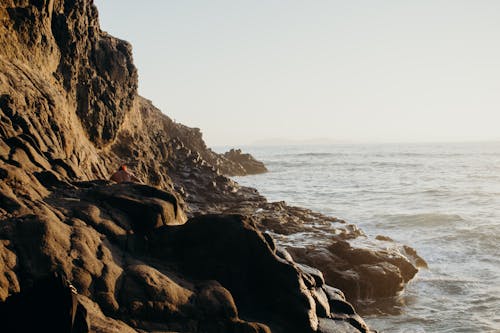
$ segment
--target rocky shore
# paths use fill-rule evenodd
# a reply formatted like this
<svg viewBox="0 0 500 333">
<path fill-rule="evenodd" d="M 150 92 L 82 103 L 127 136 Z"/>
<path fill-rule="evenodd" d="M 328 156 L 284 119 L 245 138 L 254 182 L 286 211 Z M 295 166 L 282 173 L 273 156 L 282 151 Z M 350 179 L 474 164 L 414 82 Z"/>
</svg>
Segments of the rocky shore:
<svg viewBox="0 0 500 333">
<path fill-rule="evenodd" d="M 389 241 L 368 239 L 360 230 L 344 221 L 280 202 L 269 202 L 254 189 L 239 185 L 226 176 L 265 172 L 265 165 L 238 150 L 219 155 L 205 146 L 200 130 L 174 122 L 137 93 L 137 76 L 130 45 L 100 30 L 97 10 L 90 0 L 7 1 L 0 3 L 0 308 L 0 330 L 32 325 L 41 331 L 60 331 L 48 317 L 39 316 L 31 322 L 15 321 L 17 305 L 34 298 L 41 312 L 47 294 L 34 292 L 38 283 L 55 272 L 63 274 L 77 290 L 78 314 L 86 324 L 79 331 L 105 332 L 371 332 L 351 304 L 361 300 L 395 296 L 425 263 L 413 249 Z M 107 180 L 119 164 L 127 163 L 144 184 L 115 184 Z M 298 246 L 293 240 L 306 235 L 311 244 Z"/>
</svg>

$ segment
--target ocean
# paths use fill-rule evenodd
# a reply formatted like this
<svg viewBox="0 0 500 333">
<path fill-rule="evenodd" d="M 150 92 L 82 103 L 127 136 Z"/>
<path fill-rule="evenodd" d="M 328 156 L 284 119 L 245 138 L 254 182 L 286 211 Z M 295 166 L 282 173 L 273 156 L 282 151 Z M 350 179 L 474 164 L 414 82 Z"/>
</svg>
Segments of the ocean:
<svg viewBox="0 0 500 333">
<path fill-rule="evenodd" d="M 238 183 L 256 188 L 271 201 L 285 200 L 288 204 L 309 208 L 328 215 L 338 217 L 358 226 L 369 236 L 384 235 L 415 248 L 428 264 L 430 268 L 421 270 L 394 302 L 393 311 L 365 314 L 364 318 L 371 327 L 382 332 L 406 333 L 415 332 L 500 332 L 500 143 L 437 144 L 389 144 L 265 147 L 245 147 L 244 150 L 265 163 L 270 173 L 234 178 Z"/>
</svg>

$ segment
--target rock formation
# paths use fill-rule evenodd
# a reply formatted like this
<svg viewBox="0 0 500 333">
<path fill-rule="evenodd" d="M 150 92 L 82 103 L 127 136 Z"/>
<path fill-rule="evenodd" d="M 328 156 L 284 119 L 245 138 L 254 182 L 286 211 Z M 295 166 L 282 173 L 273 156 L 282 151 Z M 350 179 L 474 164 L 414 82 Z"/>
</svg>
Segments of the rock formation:
<svg viewBox="0 0 500 333">
<path fill-rule="evenodd" d="M 249 154 L 242 153 L 241 149 L 232 149 L 222 155 L 227 159 L 231 161 L 236 163 L 237 165 L 241 165 L 243 169 L 241 172 L 234 171 L 228 176 L 239 176 L 264 173 L 268 171 L 264 164 L 262 162 L 255 160 L 255 158 Z"/>
<path fill-rule="evenodd" d="M 91 0 L 5 0 L 0 3 L 0 302 L 28 293 L 31 287 L 54 272 L 63 272 L 79 292 L 78 301 L 92 332 L 104 332 L 334 332 L 369 332 L 367 327 L 348 302 L 359 298 L 395 295 L 416 272 L 417 254 L 411 248 L 401 252 L 397 245 L 390 251 L 379 242 L 368 250 L 355 242 L 366 238 L 356 227 L 339 220 L 279 202 L 271 204 L 254 189 L 240 186 L 225 176 L 262 171 L 262 165 L 238 151 L 220 156 L 205 146 L 200 130 L 175 123 L 137 93 L 137 73 L 133 63 L 130 45 L 100 30 L 96 9 Z M 121 163 L 128 163 L 144 184 L 114 184 L 106 180 Z M 289 238 L 310 232 L 325 235 L 314 247 L 299 247 Z M 346 296 L 339 290 L 328 285 L 345 287 Z M 320 265 L 322 272 L 310 266 Z"/>
</svg>

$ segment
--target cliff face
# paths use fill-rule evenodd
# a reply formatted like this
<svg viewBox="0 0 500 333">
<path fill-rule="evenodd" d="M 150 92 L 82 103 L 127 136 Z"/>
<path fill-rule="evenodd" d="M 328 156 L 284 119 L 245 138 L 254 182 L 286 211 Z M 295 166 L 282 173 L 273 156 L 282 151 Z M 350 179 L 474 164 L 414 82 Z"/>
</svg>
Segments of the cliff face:
<svg viewBox="0 0 500 333">
<path fill-rule="evenodd" d="M 114 139 L 127 111 L 131 108 L 137 87 L 137 73 L 132 61 L 131 46 L 126 42 L 110 36 L 100 30 L 95 7 L 88 1 L 56 1 L 29 2 L 4 1 L 2 8 L 2 36 L 0 43 L 3 55 L 11 61 L 12 65 L 24 67 L 29 64 L 29 68 L 18 68 L 27 76 L 45 80 L 62 89 L 61 94 L 75 110 L 85 131 L 95 146 L 100 148 Z M 55 102 L 51 106 L 57 106 Z"/>
<path fill-rule="evenodd" d="M 137 79 L 128 44 L 108 36 L 100 31 L 95 7 L 87 1 L 39 1 L 33 2 L 3 1 L 0 10 L 1 23 L 0 30 L 1 91 L 0 102 L 2 113 L 2 130 L 5 137 L 18 139 L 18 154 L 9 146 L 4 148 L 4 160 L 18 162 L 24 170 L 53 169 L 58 162 L 60 171 L 54 170 L 63 176 L 91 178 L 108 174 L 97 152 L 116 137 L 119 128 L 136 95 Z"/>
<path fill-rule="evenodd" d="M 144 331 L 235 332 L 364 332 L 370 331 L 340 291 L 326 284 L 344 286 L 349 300 L 395 295 L 416 272 L 412 259 L 418 259 L 416 253 L 357 248 L 348 241 L 363 235 L 356 228 L 342 221 L 281 203 L 269 203 L 253 189 L 239 186 L 223 174 L 245 174 L 249 165 L 258 165 L 247 156 L 219 155 L 207 148 L 199 130 L 175 123 L 137 93 L 137 73 L 133 64 L 130 44 L 100 31 L 96 9 L 90 0 L 7 0 L 0 3 L 0 300 L 27 290 L 36 281 L 54 271 L 63 271 L 78 289 L 80 302 L 86 309 L 92 331 L 107 332 Z M 301 263 L 296 263 L 285 249 L 285 235 L 312 230 L 320 231 L 332 239 L 330 243 L 310 249 L 287 247 Z M 106 180 L 121 163 L 127 163 L 145 184 L 113 184 Z M 303 264 L 328 266 L 324 280 L 322 272 Z M 270 231 L 280 242 L 276 243 L 266 230 Z M 0 316 L 0 328 L 5 319 Z"/>
</svg>

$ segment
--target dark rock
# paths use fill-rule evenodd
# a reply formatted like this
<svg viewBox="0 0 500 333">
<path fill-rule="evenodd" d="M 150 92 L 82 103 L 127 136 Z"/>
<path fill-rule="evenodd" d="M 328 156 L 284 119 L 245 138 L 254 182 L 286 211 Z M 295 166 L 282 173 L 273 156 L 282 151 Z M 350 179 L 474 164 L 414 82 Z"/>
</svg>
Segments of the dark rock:
<svg viewBox="0 0 500 333">
<path fill-rule="evenodd" d="M 278 321 L 284 324 L 289 332 L 295 331 L 299 332 L 314 331 L 318 327 L 314 304 L 301 278 L 300 272 L 297 268 L 278 259 L 262 235 L 256 230 L 253 220 L 240 216 L 222 216 L 211 215 L 193 218 L 180 227 L 165 227 L 158 230 L 152 238 L 152 254 L 165 260 L 176 260 L 185 272 L 200 279 L 216 279 L 231 292 L 241 313 L 265 323 Z"/>
<path fill-rule="evenodd" d="M 131 183 L 123 183 L 109 186 L 97 187 L 90 190 L 87 195 L 91 198 L 106 203 L 106 205 L 120 210 L 130 217 L 132 224 L 132 229 L 136 232 L 143 233 L 148 233 L 153 229 L 163 225 L 171 225 L 182 224 L 185 220 L 185 216 L 181 209 L 175 196 L 168 192 L 144 185 Z"/>
<path fill-rule="evenodd" d="M 326 283 L 339 288 L 346 294 L 347 299 L 354 301 L 362 299 L 371 299 L 379 297 L 390 297 L 395 295 L 403 289 L 404 283 L 408 281 L 416 274 L 417 270 L 414 265 L 409 262 L 407 258 L 400 255 L 397 251 L 391 252 L 387 250 L 377 251 L 352 247 L 347 241 L 337 240 L 327 248 L 318 247 L 296 248 L 289 247 L 288 249 L 296 261 L 312 266 L 321 267 Z"/>
<path fill-rule="evenodd" d="M 35 176 L 40 183 L 47 188 L 50 189 L 54 187 L 60 187 L 69 186 L 71 185 L 67 183 L 60 180 L 58 175 L 54 172 L 50 170 L 44 170 L 46 171 L 36 172 L 34 174 Z"/>
<path fill-rule="evenodd" d="M 346 300 L 344 293 L 339 289 L 327 285 L 323 288 L 326 294 L 329 301 L 333 300 L 337 300 L 344 301 Z"/>
<path fill-rule="evenodd" d="M 240 174 L 237 170 L 225 174 L 232 175 L 247 175 L 264 173 L 268 171 L 264 164 L 262 162 L 258 161 L 252 156 L 249 154 L 243 154 L 241 149 L 232 149 L 222 155 L 227 159 L 241 166 L 242 171 Z"/>
<path fill-rule="evenodd" d="M 275 251 L 276 249 L 276 245 L 273 238 L 271 237 L 269 233 L 265 232 L 264 231 L 263 235 L 268 244 L 272 251 Z"/>
<path fill-rule="evenodd" d="M 319 285 L 318 286 L 325 284 L 325 281 L 323 275 L 321 271 L 313 267 L 308 266 L 303 264 L 297 264 L 297 265 L 301 270 L 303 272 L 313 277 L 315 282 L 314 286 L 315 285 Z"/>
<path fill-rule="evenodd" d="M 0 192 L 0 209 L 4 210 L 7 212 L 12 213 L 20 209 L 22 206 L 21 202 L 19 202 L 16 198 L 11 196 L 6 193 Z"/>
<path fill-rule="evenodd" d="M 362 331 L 362 322 L 341 299 L 332 298 L 321 274 L 311 266 L 320 268 L 327 282 L 346 289 L 349 299 L 398 293 L 416 271 L 414 265 L 423 265 L 415 251 L 405 247 L 398 256 L 378 248 L 364 249 L 351 246 L 349 242 L 364 236 L 361 230 L 341 220 L 281 202 L 270 203 L 254 189 L 239 185 L 224 175 L 240 175 L 265 171 L 265 166 L 237 149 L 222 156 L 207 148 L 199 129 L 178 124 L 137 94 L 137 73 L 133 64 L 130 45 L 100 30 L 96 8 L 90 0 L 66 1 L 9 1 L 0 4 L 0 198 L 0 300 L 29 288 L 31 283 L 56 270 L 63 270 L 78 289 L 81 307 L 76 316 L 87 319 L 91 331 L 105 332 L 164 331 L 213 332 L 259 332 L 308 331 L 330 327 L 358 327 Z M 297 260 L 311 267 L 298 266 L 283 246 L 291 247 L 288 236 L 297 235 L 331 235 L 313 241 L 317 249 L 290 250 Z M 110 184 L 106 179 L 125 162 L 145 184 Z M 197 217 L 182 225 L 188 217 L 221 212 L 255 217 L 219 216 Z M 259 230 L 272 232 L 262 235 Z"/>
<path fill-rule="evenodd" d="M 0 322 L 2 330 L 9 332 L 30 332 L 34 331 L 53 332 L 89 332 L 89 329 L 86 316 L 86 312 L 83 307 L 78 305 L 77 296 L 62 276 L 50 276 L 36 281 L 32 287 L 19 293 L 14 294 L 7 298 L 5 302 L 0 303 Z"/>
<path fill-rule="evenodd" d="M 348 322 L 341 320 L 333 320 L 320 319 L 318 333 L 360 333 L 360 330 L 355 327 Z"/>
<path fill-rule="evenodd" d="M 391 238 L 387 236 L 381 235 L 377 235 L 375 238 L 378 240 L 392 242 L 393 242 L 395 241 Z"/>
<path fill-rule="evenodd" d="M 322 288 L 313 288 L 312 291 L 312 295 L 316 305 L 316 312 L 319 318 L 324 317 L 322 318 L 326 318 L 330 317 L 331 310 L 330 307 L 329 301 L 325 292 Z"/>
</svg>

